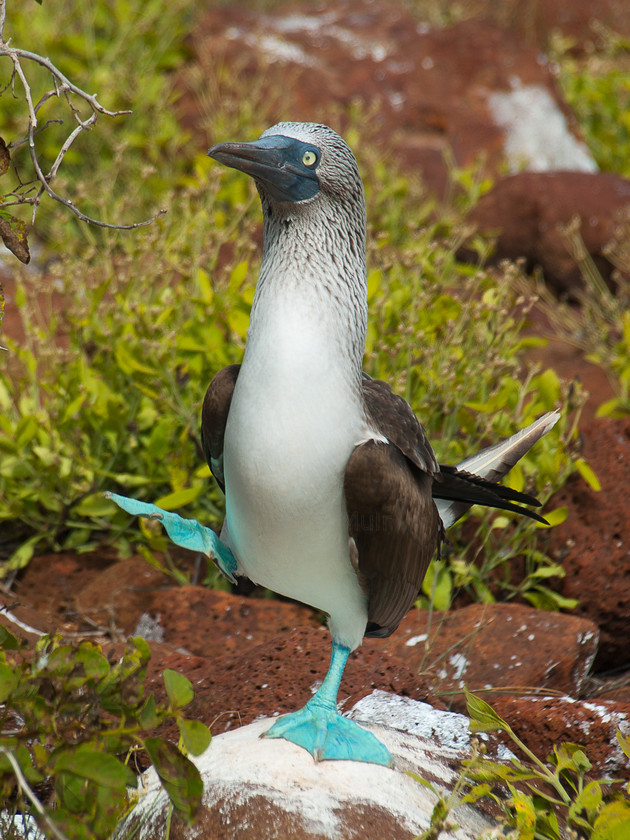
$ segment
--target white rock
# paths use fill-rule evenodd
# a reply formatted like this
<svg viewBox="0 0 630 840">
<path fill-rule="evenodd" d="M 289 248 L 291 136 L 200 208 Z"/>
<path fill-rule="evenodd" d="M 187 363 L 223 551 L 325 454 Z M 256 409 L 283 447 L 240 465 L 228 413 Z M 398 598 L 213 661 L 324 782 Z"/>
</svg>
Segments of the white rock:
<svg viewBox="0 0 630 840">
<path fill-rule="evenodd" d="M 570 170 L 588 172 L 597 172 L 598 168 L 586 145 L 578 140 L 570 131 L 565 117 L 557 103 L 544 87 L 533 85 L 522 85 L 519 79 L 514 79 L 512 91 L 492 93 L 488 98 L 488 105 L 496 125 L 505 131 L 504 150 L 511 172 L 530 171 Z"/>
<path fill-rule="evenodd" d="M 169 840 L 287 840 L 294 837 L 302 840 L 360 838 L 364 840 L 410 840 L 428 828 L 437 796 L 409 775 L 410 770 L 442 790 L 450 790 L 458 777 L 460 760 L 469 754 L 468 720 L 462 716 L 435 710 L 425 704 L 376 691 L 355 706 L 350 715 L 365 725 L 387 746 L 396 761 L 393 769 L 370 764 L 341 761 L 315 762 L 306 751 L 284 740 L 259 738 L 274 722 L 267 718 L 214 738 L 208 750 L 195 760 L 204 781 L 203 804 L 194 826 L 189 829 L 173 820 Z M 143 789 L 139 801 L 117 836 L 122 840 L 138 825 L 137 840 L 163 840 L 169 803 L 152 768 L 143 775 Z M 450 833 L 442 832 L 440 838 L 456 840 L 479 837 L 492 829 L 492 823 L 468 804 L 454 810 L 451 821 L 459 826 Z"/>
</svg>

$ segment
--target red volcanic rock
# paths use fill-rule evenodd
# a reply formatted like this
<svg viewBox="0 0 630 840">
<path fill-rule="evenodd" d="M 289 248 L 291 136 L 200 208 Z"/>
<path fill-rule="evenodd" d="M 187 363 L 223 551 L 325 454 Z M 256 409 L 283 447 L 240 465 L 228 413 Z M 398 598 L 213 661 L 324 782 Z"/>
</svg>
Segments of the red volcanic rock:
<svg viewBox="0 0 630 840">
<path fill-rule="evenodd" d="M 523 159 L 531 168 L 595 168 L 589 154 L 568 129 L 576 123 L 558 91 L 553 70 L 535 47 L 526 45 L 516 34 L 487 21 L 468 20 L 438 31 L 418 22 L 399 4 L 349 0 L 343 3 L 284 7 L 264 15 L 233 6 L 210 10 L 200 21 L 192 38 L 194 61 L 203 70 L 195 76 L 203 83 L 220 57 L 227 69 L 268 92 L 265 119 L 272 122 L 282 119 L 328 122 L 343 131 L 338 118 L 339 108 L 360 100 L 370 112 L 369 132 L 379 137 L 392 150 L 401 166 L 420 175 L 430 190 L 442 194 L 449 179 L 443 155 L 452 153 L 457 165 L 468 165 L 483 155 L 489 172 L 498 172 L 508 152 L 513 166 L 521 167 Z M 204 130 L 210 142 L 228 139 L 216 136 L 211 114 L 199 114 L 202 90 L 196 98 L 191 73 L 183 73 L 179 85 L 189 92 L 180 101 L 180 118 L 191 131 Z"/>
<path fill-rule="evenodd" d="M 603 249 L 613 238 L 624 212 L 630 209 L 630 181 L 610 173 L 563 172 L 525 172 L 500 180 L 479 201 L 467 218 L 479 233 L 496 237 L 496 246 L 489 262 L 496 263 L 503 259 L 524 259 L 528 271 L 540 266 L 547 282 L 558 294 L 570 294 L 583 283 L 579 268 L 562 231 L 575 217 L 579 217 L 579 232 L 586 248 L 606 282 L 613 288 L 613 266 Z M 457 256 L 476 262 L 476 256 L 464 247 Z"/>
<path fill-rule="evenodd" d="M 150 641 L 152 656 L 149 664 L 148 685 L 161 700 L 165 698 L 162 677 L 164 668 L 171 668 L 184 674 L 192 681 L 196 697 L 187 713 L 204 721 L 217 734 L 251 722 L 262 716 L 270 716 L 296 710 L 305 704 L 322 681 L 329 666 L 331 649 L 330 636 L 325 628 L 299 627 L 261 644 L 221 657 L 200 657 L 177 651 L 171 645 Z M 415 675 L 406 665 L 384 651 L 366 645 L 351 655 L 345 670 L 338 701 L 347 709 L 376 688 L 421 701 L 431 697 L 432 704 L 439 708 L 443 705 L 431 695 L 426 680 Z"/>
<path fill-rule="evenodd" d="M 140 617 L 151 609 L 152 601 L 156 594 L 171 586 L 173 581 L 141 557 L 133 557 L 116 562 L 93 577 L 84 586 L 75 589 L 74 607 L 81 616 L 100 626 L 121 629 L 124 635 L 133 634 Z"/>
<path fill-rule="evenodd" d="M 38 611 L 60 631 L 64 623 L 76 611 L 74 598 L 77 591 L 86 586 L 111 565 L 112 560 L 99 552 L 79 556 L 72 553 L 47 554 L 34 557 L 16 582 L 11 595 L 20 602 Z"/>
<path fill-rule="evenodd" d="M 322 623 L 317 612 L 309 607 L 291 602 L 238 596 L 198 586 L 182 586 L 155 593 L 150 606 L 150 616 L 155 617 L 163 631 L 162 639 L 199 656 L 221 656 L 229 654 L 241 654 L 248 649 L 275 638 L 280 633 L 291 630 L 298 625 L 321 627 Z"/>
<path fill-rule="evenodd" d="M 517 32 L 530 43 L 537 43 L 543 47 L 547 47 L 551 33 L 558 31 L 575 39 L 577 48 L 588 52 L 599 38 L 598 24 L 624 35 L 630 35 L 630 17 L 627 12 L 627 0 L 545 0 L 544 4 L 536 0 L 523 0 L 517 4 L 492 4 L 490 11 L 499 23 Z"/>
<path fill-rule="evenodd" d="M 598 419 L 585 426 L 582 432 L 583 455 L 598 476 L 602 487 L 600 492 L 593 491 L 578 474 L 574 474 L 560 492 L 554 496 L 550 506 L 568 505 L 569 513 L 566 522 L 548 531 L 549 551 L 565 569 L 566 577 L 557 585 L 563 595 L 580 600 L 575 613 L 596 623 L 600 629 L 600 642 L 595 664 L 596 671 L 630 664 L 630 504 L 630 497 L 624 492 L 630 473 L 630 418 L 614 419 Z"/>
<path fill-rule="evenodd" d="M 472 692 L 481 691 L 491 704 L 495 696 L 493 691 L 518 693 L 534 687 L 551 689 L 578 696 L 597 650 L 598 627 L 590 621 L 556 613 L 547 612 L 512 603 L 508 604 L 475 604 L 455 611 L 433 613 L 428 631 L 428 613 L 421 610 L 410 611 L 395 635 L 380 645 L 415 671 L 429 680 L 434 692 L 448 700 L 449 708 L 462 712 L 466 712 L 466 702 L 461 690 L 464 685 Z"/>
<path fill-rule="evenodd" d="M 195 699 L 185 712 L 209 724 L 215 734 L 235 729 L 264 715 L 273 716 L 301 707 L 326 674 L 330 656 L 330 637 L 314 612 L 295 604 L 208 591 L 198 587 L 180 587 L 138 558 L 119 562 L 98 555 L 54 555 L 34 559 L 25 570 L 17 591 L 23 606 L 12 609 L 17 618 L 39 630 L 76 632 L 108 618 L 109 632 L 119 639 L 125 627 L 143 633 L 141 616 L 153 618 L 148 635 L 151 650 L 146 689 L 165 701 L 163 670 L 170 667 L 186 675 L 194 685 Z M 594 650 L 593 628 L 589 621 L 537 611 L 513 604 L 468 607 L 454 613 L 434 615 L 428 657 L 423 661 L 426 615 L 412 612 L 389 640 L 368 640 L 349 659 L 339 695 L 344 711 L 376 688 L 404 697 L 429 701 L 435 708 L 443 705 L 434 692 L 440 692 L 449 702 L 464 680 L 470 689 L 484 689 L 487 685 L 512 691 L 533 688 L 577 692 L 584 689 L 584 677 Z M 610 748 L 609 732 L 595 726 L 586 742 L 589 754 L 605 755 Z M 115 658 L 119 656 L 124 642 L 111 643 L 102 638 L 103 650 Z M 311 623 L 310 627 L 284 630 L 293 620 Z M 174 725 L 163 733 L 176 742 L 179 734 Z M 627 685 L 616 688 L 620 702 L 627 696 Z M 495 705 L 499 694 L 484 694 Z M 18 632 L 10 620 L 5 619 L 10 630 Z M 463 709 L 460 696 L 453 705 Z M 80 604 L 88 615 L 76 611 Z M 536 750 L 534 740 L 526 742 Z"/>
<path fill-rule="evenodd" d="M 492 704 L 497 713 L 512 727 L 518 737 L 542 760 L 553 753 L 553 746 L 568 742 L 584 746 L 588 758 L 594 766 L 592 773 L 597 777 L 630 778 L 630 761 L 623 753 L 616 739 L 616 733 L 619 728 L 626 734 L 630 731 L 630 703 L 617 703 L 610 701 L 578 701 L 568 697 L 518 697 L 505 696 L 494 699 Z M 504 743 L 517 754 L 518 749 L 507 736 L 503 736 Z"/>
</svg>

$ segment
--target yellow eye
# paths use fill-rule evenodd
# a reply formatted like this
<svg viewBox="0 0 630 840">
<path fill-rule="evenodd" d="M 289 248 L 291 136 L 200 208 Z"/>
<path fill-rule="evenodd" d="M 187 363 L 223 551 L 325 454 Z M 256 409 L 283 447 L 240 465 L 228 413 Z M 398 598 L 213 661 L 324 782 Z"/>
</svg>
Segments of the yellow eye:
<svg viewBox="0 0 630 840">
<path fill-rule="evenodd" d="M 317 156 L 314 152 L 309 150 L 305 152 L 302 158 L 303 165 L 310 167 L 314 166 L 317 161 Z"/>
</svg>

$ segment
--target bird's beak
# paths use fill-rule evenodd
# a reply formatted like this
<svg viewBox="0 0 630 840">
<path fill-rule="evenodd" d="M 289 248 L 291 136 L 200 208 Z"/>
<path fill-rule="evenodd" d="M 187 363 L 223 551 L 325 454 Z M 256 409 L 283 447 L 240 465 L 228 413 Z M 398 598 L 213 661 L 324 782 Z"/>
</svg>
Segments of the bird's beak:
<svg viewBox="0 0 630 840">
<path fill-rule="evenodd" d="M 277 201 L 300 201 L 313 197 L 317 192 L 319 187 L 316 175 L 299 164 L 299 159 L 296 154 L 299 141 L 279 135 L 274 135 L 251 142 L 228 142 L 215 145 L 208 150 L 208 155 L 221 163 L 250 175 L 268 193 Z"/>
<path fill-rule="evenodd" d="M 268 180 L 277 180 L 279 175 L 282 175 L 282 167 L 285 162 L 281 147 L 267 144 L 261 145 L 260 140 L 249 143 L 233 142 L 218 143 L 208 150 L 207 154 L 222 164 L 246 173 L 255 179 Z"/>
</svg>

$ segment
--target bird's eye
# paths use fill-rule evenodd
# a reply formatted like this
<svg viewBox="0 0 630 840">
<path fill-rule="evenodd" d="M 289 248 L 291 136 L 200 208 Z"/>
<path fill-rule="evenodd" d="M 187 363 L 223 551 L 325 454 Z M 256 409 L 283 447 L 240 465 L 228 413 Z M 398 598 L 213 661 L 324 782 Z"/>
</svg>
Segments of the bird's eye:
<svg viewBox="0 0 630 840">
<path fill-rule="evenodd" d="M 317 155 L 312 151 L 308 150 L 303 154 L 302 160 L 303 164 L 308 167 L 311 167 L 315 165 L 317 161 Z"/>
</svg>

